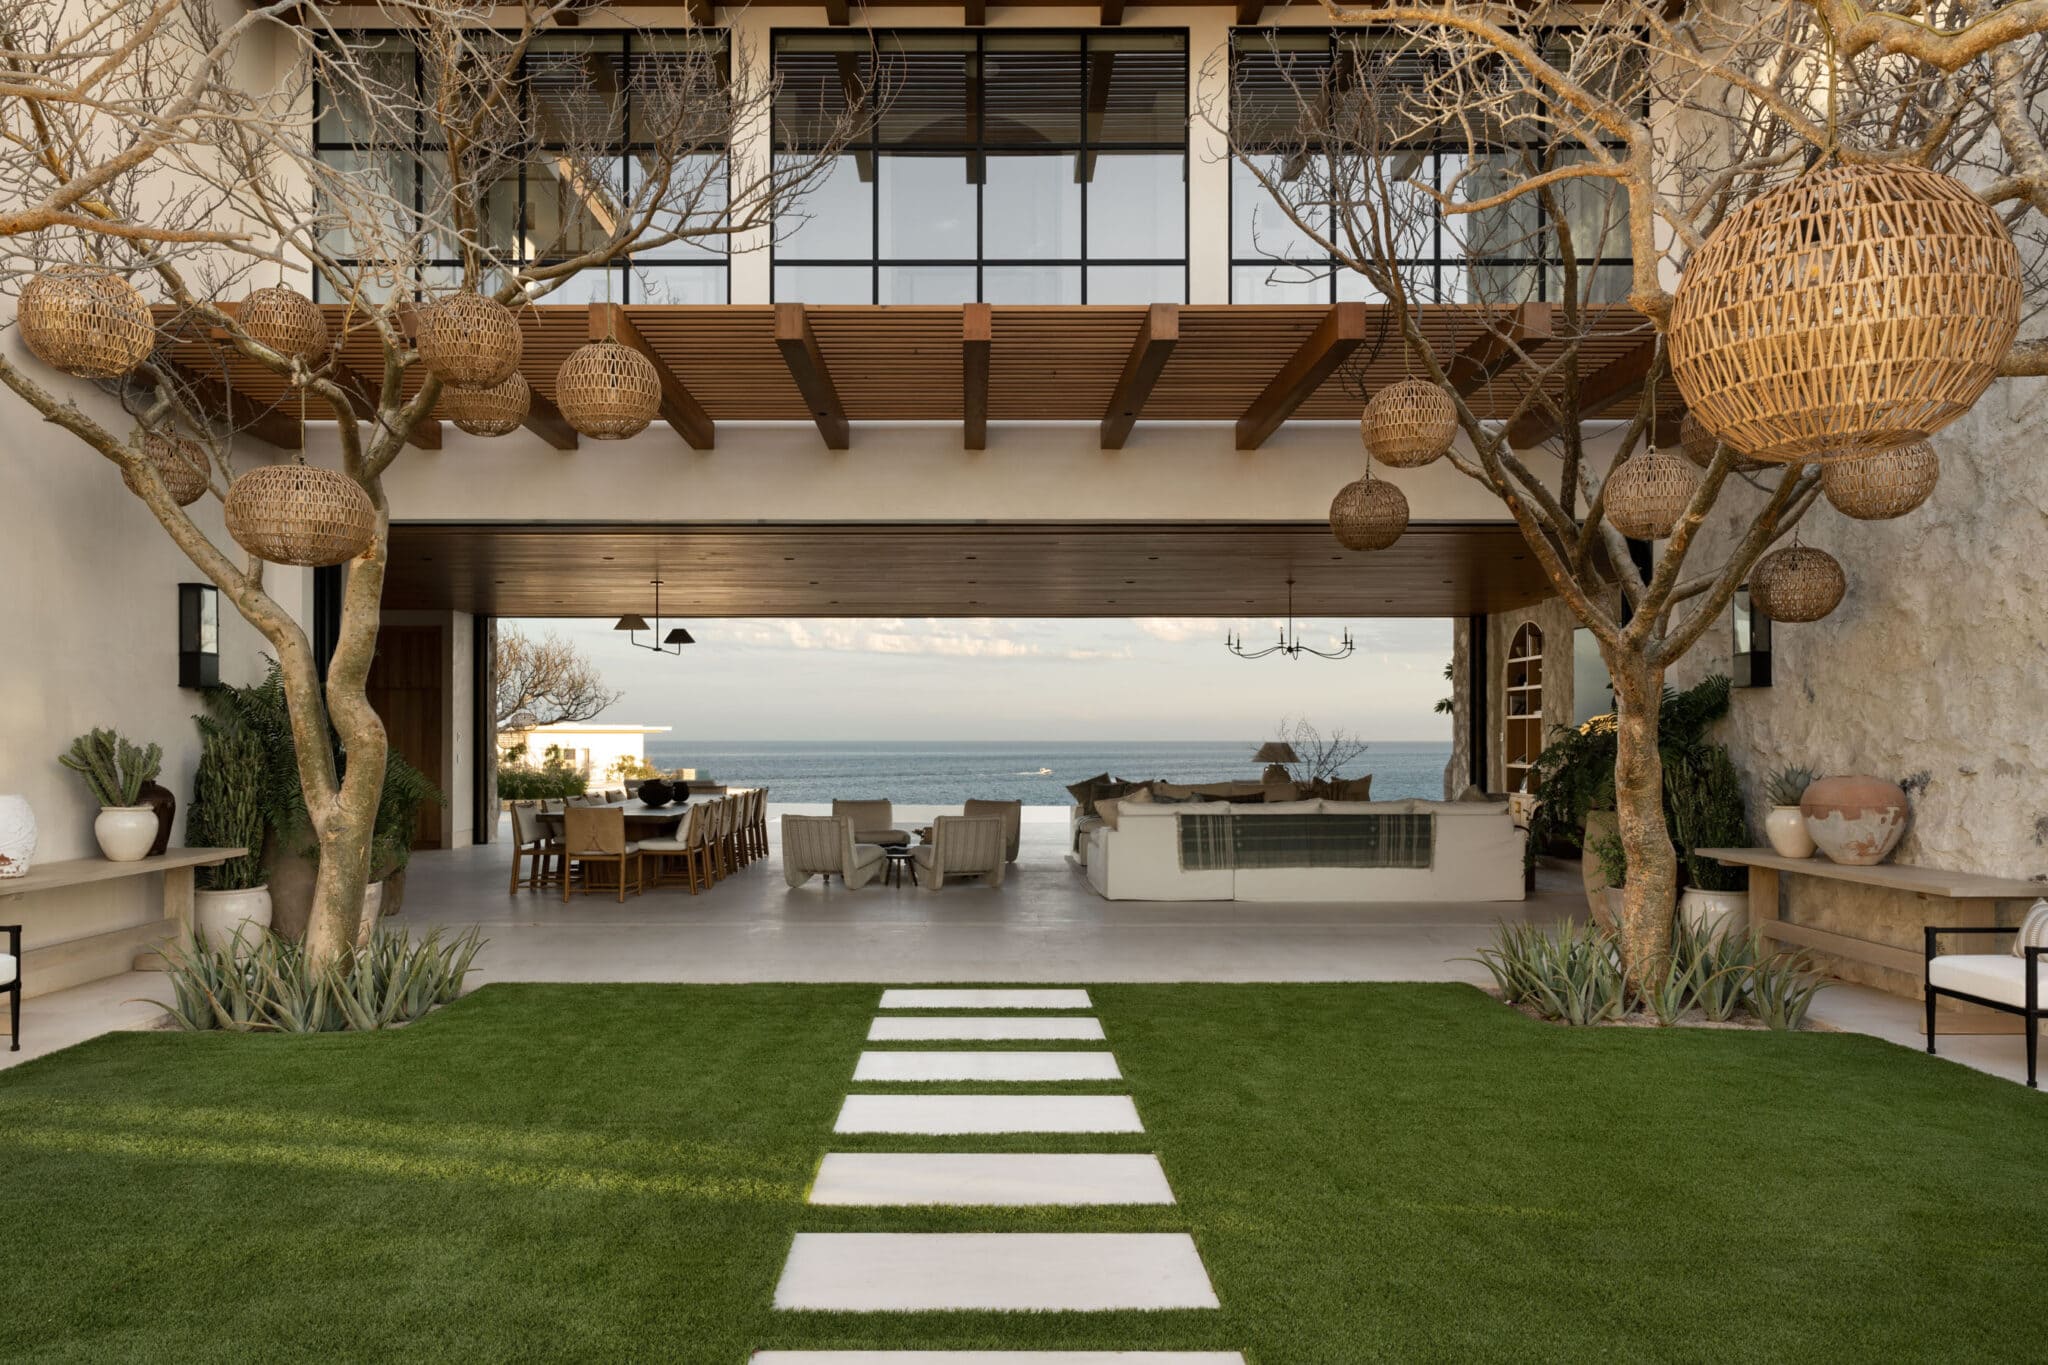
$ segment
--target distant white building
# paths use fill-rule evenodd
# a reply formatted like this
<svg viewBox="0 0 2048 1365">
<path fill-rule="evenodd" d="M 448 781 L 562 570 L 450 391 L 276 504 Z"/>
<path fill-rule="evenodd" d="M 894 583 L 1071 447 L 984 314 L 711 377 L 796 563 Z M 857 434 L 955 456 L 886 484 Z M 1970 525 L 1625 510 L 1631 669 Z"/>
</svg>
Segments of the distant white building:
<svg viewBox="0 0 2048 1365">
<path fill-rule="evenodd" d="M 605 778 L 622 759 L 644 760 L 646 736 L 671 732 L 672 727 L 586 723 L 559 723 L 516 731 L 503 731 L 499 737 L 501 755 L 514 761 L 523 754 L 526 762 L 539 767 L 554 752 L 587 776 L 593 779 Z"/>
</svg>

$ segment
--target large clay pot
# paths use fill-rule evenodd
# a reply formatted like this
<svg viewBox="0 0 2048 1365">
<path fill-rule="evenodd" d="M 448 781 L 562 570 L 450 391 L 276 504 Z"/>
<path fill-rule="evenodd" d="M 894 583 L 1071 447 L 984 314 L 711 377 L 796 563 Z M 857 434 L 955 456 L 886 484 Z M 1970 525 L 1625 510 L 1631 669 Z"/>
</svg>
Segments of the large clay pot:
<svg viewBox="0 0 2048 1365">
<path fill-rule="evenodd" d="M 147 856 L 158 831 L 157 812 L 150 806 L 104 807 L 95 819 L 94 832 L 103 854 L 109 861 L 120 862 L 139 861 Z"/>
<path fill-rule="evenodd" d="M 1804 814 L 1798 806 L 1773 806 L 1767 814 L 1764 825 L 1767 838 L 1774 851 L 1783 857 L 1797 859 L 1810 859 L 1816 851 L 1815 841 L 1808 831 Z"/>
<path fill-rule="evenodd" d="M 194 915 L 195 927 L 205 933 L 209 942 L 217 947 L 239 939 L 238 953 L 254 945 L 271 923 L 273 913 L 270 893 L 267 885 L 253 888 L 232 890 L 202 890 L 195 894 Z"/>
<path fill-rule="evenodd" d="M 25 797 L 17 794 L 0 795 L 0 878 L 21 877 L 29 871 L 37 844 L 38 830 L 33 811 Z"/>
<path fill-rule="evenodd" d="M 1806 827 L 1820 851 L 1837 864 L 1861 866 L 1878 865 L 1893 851 L 1904 832 L 1910 809 L 1905 791 L 1895 784 L 1867 774 L 1821 778 L 1807 787 L 1800 804 Z"/>
<path fill-rule="evenodd" d="M 140 788 L 139 802 L 157 812 L 158 831 L 146 855 L 152 857 L 163 856 L 167 850 L 177 809 L 177 802 L 174 793 L 152 781 L 145 781 Z"/>
</svg>

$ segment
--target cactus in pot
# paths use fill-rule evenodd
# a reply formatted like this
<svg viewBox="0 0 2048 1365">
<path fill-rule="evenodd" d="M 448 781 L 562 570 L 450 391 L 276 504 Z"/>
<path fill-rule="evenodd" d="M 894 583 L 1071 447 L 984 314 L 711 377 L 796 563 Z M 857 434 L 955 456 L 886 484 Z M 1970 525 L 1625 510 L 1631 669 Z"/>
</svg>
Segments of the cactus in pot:
<svg viewBox="0 0 2048 1365">
<path fill-rule="evenodd" d="M 153 743 L 141 748 L 109 729 L 95 728 L 89 734 L 77 737 L 58 761 L 81 775 L 101 810 L 94 823 L 94 831 L 103 853 L 110 861 L 137 861 L 147 855 L 158 834 L 159 820 L 155 807 L 141 803 L 144 787 L 161 772 L 162 746 Z"/>
</svg>

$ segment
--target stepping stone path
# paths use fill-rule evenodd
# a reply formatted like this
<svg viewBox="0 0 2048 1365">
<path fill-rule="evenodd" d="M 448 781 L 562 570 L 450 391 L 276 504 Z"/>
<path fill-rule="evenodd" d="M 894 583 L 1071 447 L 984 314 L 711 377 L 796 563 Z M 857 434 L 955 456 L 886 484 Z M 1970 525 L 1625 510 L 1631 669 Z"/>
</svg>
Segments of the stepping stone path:
<svg viewBox="0 0 2048 1365">
<path fill-rule="evenodd" d="M 814 1312 L 1023 1311 L 1097 1312 L 1221 1307 L 1194 1242 L 1186 1233 L 1076 1232 L 799 1232 L 773 1295 L 776 1309 Z M 878 1208 L 1172 1205 L 1175 1199 L 1156 1154 L 958 1152 L 835 1152 L 825 1155 L 808 1199 L 811 1205 Z M 1034 1093 L 852 1094 L 843 1103 L 833 1131 L 845 1134 L 987 1135 L 1049 1133 L 1141 1133 L 1145 1130 L 1129 1095 Z M 1092 1009 L 1085 989 L 886 989 L 881 1011 L 983 1011 L 1003 1013 L 878 1015 L 867 1038 L 873 1043 L 1054 1041 L 1086 1044 L 1106 1041 L 1099 1019 L 1081 1015 L 1028 1013 Z M 855 1084 L 1106 1082 L 1123 1079 L 1113 1052 L 1086 1048 L 1060 1050 L 978 1049 L 864 1050 L 852 1078 Z M 752 1365 L 1245 1365 L 1240 1353 L 1199 1351 L 802 1350 L 756 1352 Z"/>
</svg>

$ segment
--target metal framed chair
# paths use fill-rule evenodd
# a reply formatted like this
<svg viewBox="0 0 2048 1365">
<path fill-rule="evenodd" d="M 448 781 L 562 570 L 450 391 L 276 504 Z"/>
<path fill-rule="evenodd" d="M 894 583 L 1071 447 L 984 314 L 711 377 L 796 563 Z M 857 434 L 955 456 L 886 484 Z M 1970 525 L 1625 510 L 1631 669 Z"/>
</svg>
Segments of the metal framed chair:
<svg viewBox="0 0 2048 1365">
<path fill-rule="evenodd" d="M 1926 1051 L 1936 1053 L 1937 998 L 1945 997 L 2020 1016 L 2024 1021 L 2026 1085 L 2037 1089 L 2037 1061 L 2039 1026 L 2048 1009 L 2048 978 L 2044 978 L 2043 954 L 2048 954 L 2048 943 L 2032 942 L 2037 933 L 2032 927 L 2036 917 L 2048 912 L 2048 902 L 2041 902 L 2030 915 L 2011 951 L 1979 954 L 1940 954 L 1938 940 L 1945 935 L 2014 934 L 2015 929 L 1990 926 L 1924 925 L 1924 978 Z"/>
<path fill-rule="evenodd" d="M 564 833 L 562 844 L 564 904 L 569 901 L 572 889 L 570 874 L 577 863 L 584 866 L 584 894 L 594 890 L 589 872 L 593 866 L 609 865 L 617 869 L 617 899 L 623 904 L 629 864 L 635 876 L 636 894 L 645 890 L 644 868 L 639 845 L 626 838 L 623 810 L 618 808 L 573 807 L 564 812 Z"/>
<path fill-rule="evenodd" d="M 10 1051 L 20 1051 L 21 1006 L 22 925 L 0 926 L 7 936 L 7 952 L 0 955 L 0 989 L 8 992 L 10 1003 Z"/>
</svg>

